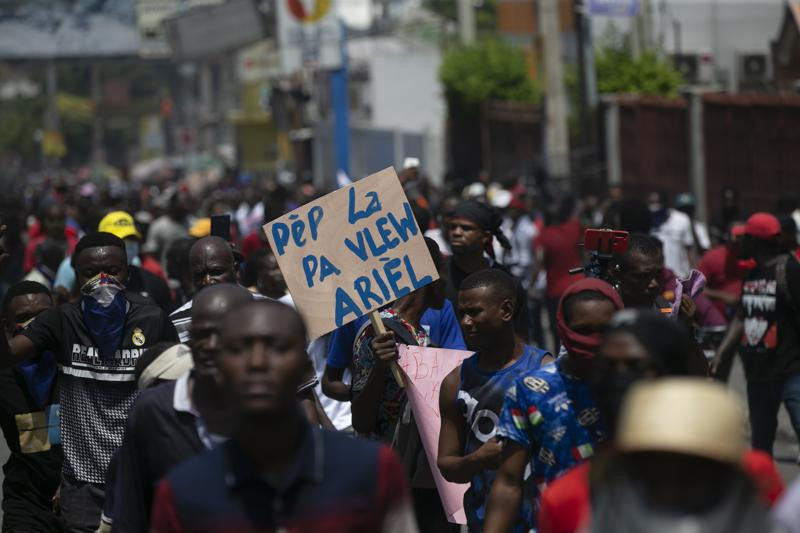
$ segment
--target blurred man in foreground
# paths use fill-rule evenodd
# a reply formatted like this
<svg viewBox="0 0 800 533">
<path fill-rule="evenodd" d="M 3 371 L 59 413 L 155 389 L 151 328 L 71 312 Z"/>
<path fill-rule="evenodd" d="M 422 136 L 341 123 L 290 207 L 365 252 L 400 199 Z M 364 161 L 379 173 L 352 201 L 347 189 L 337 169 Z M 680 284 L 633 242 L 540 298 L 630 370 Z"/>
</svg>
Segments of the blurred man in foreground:
<svg viewBox="0 0 800 533">
<path fill-rule="evenodd" d="M 593 498 L 592 506 L 593 522 L 589 532 L 663 533 L 681 531 L 712 533 L 766 532 L 772 530 L 765 506 L 760 502 L 755 486 L 739 465 L 745 449 L 746 420 L 737 398 L 721 385 L 698 378 L 673 378 L 635 385 L 623 404 L 615 440 L 615 449 L 591 481 Z"/>
<path fill-rule="evenodd" d="M 654 311 L 629 309 L 615 314 L 611 327 L 598 351 L 591 380 L 593 393 L 612 442 L 615 435 L 623 398 L 634 384 L 666 376 L 685 377 L 690 375 L 688 350 L 689 338 L 684 328 Z M 589 482 L 595 465 L 603 469 L 602 452 L 590 460 L 572 469 L 549 486 L 542 496 L 538 524 L 540 533 L 577 533 L 590 519 L 590 497 Z M 742 466 L 756 483 L 764 504 L 773 504 L 783 491 L 783 482 L 771 458 L 763 452 L 751 450 L 746 452 L 741 459 Z"/>
<path fill-rule="evenodd" d="M 174 381 L 162 384 L 142 392 L 130 412 L 118 465 L 118 493 L 114 510 L 114 531 L 134 533 L 147 530 L 155 484 L 174 467 L 204 450 L 213 448 L 227 434 L 231 416 L 230 406 L 219 383 L 215 359 L 216 352 L 220 349 L 221 322 L 225 314 L 236 307 L 252 301 L 252 295 L 245 289 L 233 284 L 217 284 L 200 291 L 196 296 L 192 311 L 191 357 L 194 362 L 193 370 L 180 376 Z M 185 345 L 178 345 L 177 349 L 190 351 Z"/>
<path fill-rule="evenodd" d="M 297 387 L 305 380 L 307 365 L 305 325 L 296 310 L 278 302 L 262 300 L 242 305 L 228 314 L 222 324 L 221 350 L 216 359 L 224 382 L 236 406 L 236 429 L 230 441 L 183 464 L 166 477 L 157 490 L 151 528 L 154 533 L 189 532 L 242 532 L 258 530 L 295 530 L 416 532 L 407 484 L 398 460 L 386 446 L 319 429 L 310 425 L 303 416 L 296 395 Z"/>
</svg>

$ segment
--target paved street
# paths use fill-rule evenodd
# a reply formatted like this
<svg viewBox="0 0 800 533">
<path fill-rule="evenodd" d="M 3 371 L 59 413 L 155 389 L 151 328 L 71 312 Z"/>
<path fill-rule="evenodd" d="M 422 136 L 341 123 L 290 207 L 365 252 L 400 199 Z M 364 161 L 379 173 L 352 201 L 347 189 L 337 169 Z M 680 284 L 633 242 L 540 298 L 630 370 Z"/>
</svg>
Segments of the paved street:
<svg viewBox="0 0 800 533">
<path fill-rule="evenodd" d="M 777 466 L 785 482 L 788 484 L 800 474 L 800 467 L 798 467 L 797 461 L 800 450 L 786 410 L 782 406 L 779 416 L 779 423 L 778 432 L 774 449 L 774 455 Z M 741 395 L 746 407 L 745 382 L 742 367 L 738 357 L 731 373 L 730 386 Z"/>
</svg>

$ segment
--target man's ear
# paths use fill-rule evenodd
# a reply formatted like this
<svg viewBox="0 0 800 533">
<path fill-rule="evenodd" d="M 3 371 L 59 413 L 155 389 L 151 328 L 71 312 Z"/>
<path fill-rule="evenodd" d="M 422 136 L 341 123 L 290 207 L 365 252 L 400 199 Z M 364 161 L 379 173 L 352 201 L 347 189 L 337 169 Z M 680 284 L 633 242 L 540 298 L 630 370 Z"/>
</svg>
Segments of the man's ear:
<svg viewBox="0 0 800 533">
<path fill-rule="evenodd" d="M 511 322 L 514 320 L 515 310 L 515 305 L 511 299 L 506 298 L 501 302 L 500 307 L 501 319 L 507 322 Z"/>
<path fill-rule="evenodd" d="M 241 267 L 245 260 L 244 256 L 238 248 L 235 243 L 229 241 L 229 245 L 231 249 L 233 258 L 233 267 L 237 275 L 237 280 L 239 279 L 239 275 Z"/>
</svg>

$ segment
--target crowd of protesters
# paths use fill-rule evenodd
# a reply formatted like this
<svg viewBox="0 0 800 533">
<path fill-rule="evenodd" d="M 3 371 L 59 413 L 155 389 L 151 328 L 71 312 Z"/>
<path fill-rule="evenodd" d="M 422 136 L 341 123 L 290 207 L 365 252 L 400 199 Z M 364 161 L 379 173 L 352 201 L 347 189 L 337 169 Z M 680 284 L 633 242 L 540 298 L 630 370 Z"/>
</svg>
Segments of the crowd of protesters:
<svg viewBox="0 0 800 533">
<path fill-rule="evenodd" d="M 323 194 L 312 185 L 226 180 L 199 192 L 177 179 L 144 185 L 75 181 L 64 175 L 38 182 L 1 202 L 0 290 L 6 341 L 0 343 L 0 426 L 9 451 L 2 491 L 3 532 L 51 532 L 459 531 L 444 509 L 433 475 L 437 470 L 449 482 L 469 484 L 463 503 L 469 532 L 735 532 L 800 531 L 800 481 L 786 489 L 772 457 L 780 405 L 786 406 L 797 437 L 800 433 L 800 268 L 798 249 L 799 203 L 787 195 L 769 212 L 746 212 L 735 189 L 724 190 L 720 210 L 705 224 L 696 219 L 693 195 L 629 197 L 617 186 L 605 198 L 550 196 L 519 181 L 503 187 L 485 178 L 460 190 L 435 190 L 412 165 L 399 174 L 440 279 L 383 307 L 384 334 L 363 316 L 318 339 L 310 340 L 261 225 Z M 435 462 L 429 461 L 404 389 L 392 374 L 400 344 L 470 351 L 470 355 L 442 380 L 439 395 L 440 433 Z M 605 257 L 581 247 L 588 227 L 626 231 L 625 246 Z M 745 373 L 747 410 L 725 385 L 738 352 Z"/>
</svg>

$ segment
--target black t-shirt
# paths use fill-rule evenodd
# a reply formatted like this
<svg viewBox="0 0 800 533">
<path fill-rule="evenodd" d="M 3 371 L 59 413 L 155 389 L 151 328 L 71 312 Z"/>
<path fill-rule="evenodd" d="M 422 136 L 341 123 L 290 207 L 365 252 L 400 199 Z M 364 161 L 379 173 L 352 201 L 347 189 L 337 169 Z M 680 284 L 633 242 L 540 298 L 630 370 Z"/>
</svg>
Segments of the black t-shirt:
<svg viewBox="0 0 800 533">
<path fill-rule="evenodd" d="M 517 288 L 517 298 L 514 322 L 516 333 L 526 344 L 529 340 L 530 317 L 527 302 L 527 295 L 520 282 L 515 278 Z M 445 267 L 448 273 L 446 288 L 446 295 L 448 300 L 450 300 L 456 313 L 458 313 L 458 295 L 459 289 L 463 281 L 469 274 L 460 269 L 454 261 L 452 255 L 446 259 Z M 507 268 L 500 264 L 492 261 L 489 268 L 495 268 L 501 270 L 514 277 Z"/>
<path fill-rule="evenodd" d="M 103 484 L 108 463 L 115 450 L 121 445 L 126 417 L 137 393 L 134 370 L 137 359 L 149 347 L 161 341 L 178 341 L 177 334 L 165 312 L 137 294 L 125 292 L 130 305 L 126 317 L 121 344 L 113 359 L 104 362 L 83 321 L 79 302 L 66 304 L 43 312 L 22 334 L 31 340 L 39 353 L 49 350 L 55 354 L 60 367 L 61 440 L 64 452 L 63 474 L 67 479 Z"/>
<path fill-rule="evenodd" d="M 113 518 L 114 532 L 136 533 L 148 530 L 151 505 L 156 483 L 177 465 L 205 450 L 198 434 L 197 420 L 193 414 L 174 409 L 175 382 L 168 382 L 143 391 L 139 396 L 130 411 L 124 440 L 119 456 L 115 489 Z"/>
<path fill-rule="evenodd" d="M 142 296 L 150 299 L 163 310 L 168 314 L 173 311 L 175 307 L 170 290 L 165 281 L 156 275 L 139 267 L 133 266 L 129 266 L 129 277 L 126 283 L 126 287 L 128 291 L 140 294 Z"/>
<path fill-rule="evenodd" d="M 780 380 L 800 374 L 800 333 L 797 320 L 793 315 L 792 308 L 785 295 L 778 288 L 776 277 L 776 262 L 772 261 L 750 271 L 743 282 L 740 312 L 744 327 L 740 348 L 747 378 L 752 381 L 765 381 Z M 797 308 L 800 308 L 800 263 L 790 258 L 786 265 L 786 283 Z"/>
<path fill-rule="evenodd" d="M 52 499 L 60 483 L 62 459 L 62 448 L 58 445 L 52 445 L 49 439 L 46 410 L 37 404 L 29 393 L 20 371 L 14 368 L 0 370 L 0 427 L 11 453 L 4 467 L 3 496 L 3 531 L 61 531 L 59 521 L 52 511 Z M 47 404 L 53 404 L 53 394 Z"/>
</svg>

